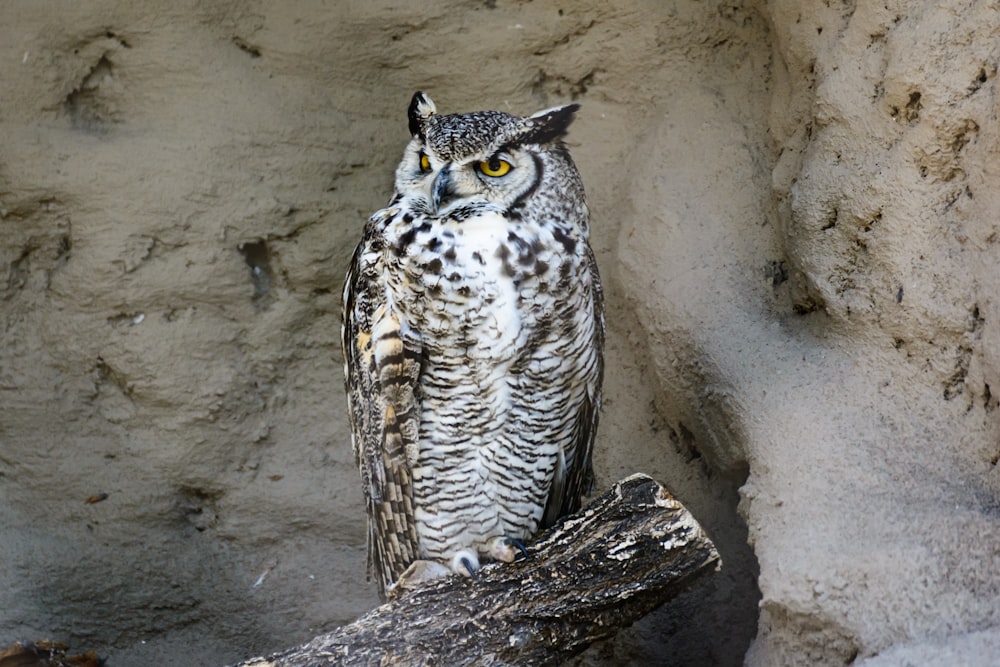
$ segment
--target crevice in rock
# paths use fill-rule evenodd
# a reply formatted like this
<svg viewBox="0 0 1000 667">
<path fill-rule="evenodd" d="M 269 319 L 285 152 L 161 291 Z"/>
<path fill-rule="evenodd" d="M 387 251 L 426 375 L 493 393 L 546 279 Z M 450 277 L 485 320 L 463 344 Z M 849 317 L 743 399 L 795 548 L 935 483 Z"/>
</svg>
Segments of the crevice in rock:
<svg viewBox="0 0 1000 667">
<path fill-rule="evenodd" d="M 261 57 L 261 51 L 259 47 L 250 43 L 243 38 L 237 35 L 232 37 L 233 44 L 239 49 L 250 56 L 250 57 L 255 59 Z"/>
<path fill-rule="evenodd" d="M 122 395 L 130 399 L 132 398 L 133 390 L 128 378 L 125 374 L 111 366 L 103 357 L 98 356 L 95 367 L 98 375 L 98 385 L 109 383 L 118 389 Z"/>
<path fill-rule="evenodd" d="M 707 476 L 711 476 L 711 470 L 704 464 L 701 451 L 697 448 L 695 436 L 682 422 L 677 422 L 677 429 L 671 428 L 669 431 L 669 439 L 674 445 L 678 452 L 684 456 L 687 463 L 698 460 Z"/>
<path fill-rule="evenodd" d="M 905 106 L 903 114 L 904 119 L 911 123 L 918 121 L 922 107 L 921 99 L 922 95 L 918 90 L 910 93 L 907 104 Z"/>
<path fill-rule="evenodd" d="M 271 267 L 270 250 L 265 240 L 247 242 L 239 245 L 238 249 L 249 269 L 254 290 L 253 300 L 258 309 L 266 308 L 273 299 L 271 289 L 273 278 L 273 272 Z"/>
<path fill-rule="evenodd" d="M 976 76 L 967 88 L 968 94 L 971 95 L 979 91 L 988 80 L 991 74 L 995 74 L 996 70 L 995 66 L 989 66 L 984 64 L 980 69 Z"/>
<path fill-rule="evenodd" d="M 111 29 L 106 29 L 104 32 L 104 37 L 115 42 L 123 48 L 128 49 L 132 48 L 132 46 L 125 37 Z"/>
<path fill-rule="evenodd" d="M 75 88 L 66 98 L 63 106 L 70 118 L 74 128 L 97 134 L 102 134 L 108 131 L 110 125 L 118 121 L 117 113 L 107 94 L 108 87 L 114 78 L 114 66 L 106 51 L 96 62 Z"/>
<path fill-rule="evenodd" d="M 23 290 L 30 291 L 32 282 L 42 289 L 48 290 L 53 274 L 68 262 L 73 245 L 71 225 L 60 208 L 60 201 L 54 197 L 46 197 L 11 210 L 0 208 L 0 219 L 18 220 L 17 229 L 25 232 L 20 238 L 16 235 L 6 240 L 7 278 L 5 289 L 7 299 L 17 292 Z"/>
<path fill-rule="evenodd" d="M 862 230 L 866 233 L 870 232 L 882 221 L 883 215 L 882 211 L 878 210 L 875 214 L 863 222 Z"/>
<path fill-rule="evenodd" d="M 980 129 L 978 123 L 970 119 L 966 119 L 956 131 L 951 146 L 952 151 L 957 155 L 973 140 Z"/>
<path fill-rule="evenodd" d="M 23 287 L 27 281 L 28 274 L 30 269 L 29 264 L 29 260 L 31 255 L 38 247 L 30 243 L 23 247 L 18 257 L 9 263 L 7 286 L 7 290 L 12 292 Z"/>
<path fill-rule="evenodd" d="M 667 643 L 672 659 L 667 664 L 709 664 L 695 658 L 684 640 L 692 625 L 715 629 L 707 631 L 718 633 L 721 628 L 725 628 L 714 643 L 712 664 L 742 664 L 745 654 L 758 631 L 760 591 L 758 584 L 760 566 L 753 548 L 750 544 L 748 526 L 739 511 L 740 496 L 739 489 L 749 480 L 750 468 L 746 462 L 740 462 L 724 472 L 709 468 L 694 435 L 679 424 L 669 432 L 671 440 L 678 438 L 684 449 L 681 455 L 690 456 L 689 465 L 702 471 L 704 482 L 711 491 L 711 507 L 693 506 L 719 550 L 723 563 L 716 580 L 705 587 L 681 596 L 662 610 L 665 621 L 660 621 L 660 626 L 668 628 L 675 639 Z"/>
<path fill-rule="evenodd" d="M 954 365 L 954 371 L 944 383 L 943 397 L 946 401 L 950 400 L 963 393 L 965 389 L 966 380 L 970 365 L 973 351 L 971 345 L 967 343 L 964 343 L 959 346 Z"/>
<path fill-rule="evenodd" d="M 184 485 L 178 489 L 179 496 L 178 507 L 185 520 L 200 533 L 217 524 L 219 519 L 217 508 L 218 502 L 224 494 L 222 490 L 208 489 L 200 486 Z"/>
<path fill-rule="evenodd" d="M 970 309 L 967 324 L 966 331 L 978 339 L 981 334 L 981 330 L 985 322 L 985 320 L 981 313 L 978 303 Z"/>
<path fill-rule="evenodd" d="M 836 227 L 839 215 L 839 211 L 837 207 L 833 207 L 827 214 L 824 219 L 824 222 L 820 229 L 822 231 L 826 231 Z"/>
<path fill-rule="evenodd" d="M 801 294 L 799 298 L 792 304 L 793 312 L 798 315 L 807 315 L 821 310 L 823 307 L 822 303 L 818 300 L 812 298 L 807 294 Z"/>
<path fill-rule="evenodd" d="M 543 69 L 539 70 L 531 84 L 531 92 L 541 105 L 551 104 L 551 100 L 563 99 L 568 98 L 575 101 L 588 92 L 589 87 L 595 83 L 596 76 L 602 71 L 598 68 L 591 70 L 581 77 L 573 79 L 566 76 L 550 73 Z"/>
<path fill-rule="evenodd" d="M 785 260 L 777 260 L 770 262 L 766 270 L 766 274 L 770 279 L 771 285 L 773 289 L 777 289 L 781 285 L 788 281 L 789 275 Z"/>
</svg>

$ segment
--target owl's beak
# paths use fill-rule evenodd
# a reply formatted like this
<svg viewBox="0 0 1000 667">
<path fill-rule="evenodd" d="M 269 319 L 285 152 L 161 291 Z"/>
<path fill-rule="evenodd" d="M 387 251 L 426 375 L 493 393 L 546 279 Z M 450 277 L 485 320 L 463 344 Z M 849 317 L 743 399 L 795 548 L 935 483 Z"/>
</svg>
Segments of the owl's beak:
<svg viewBox="0 0 1000 667">
<path fill-rule="evenodd" d="M 446 165 L 438 174 L 433 184 L 432 195 L 432 205 L 435 213 L 439 212 L 443 206 L 445 206 L 456 196 L 455 185 L 450 172 L 450 165 Z"/>
</svg>

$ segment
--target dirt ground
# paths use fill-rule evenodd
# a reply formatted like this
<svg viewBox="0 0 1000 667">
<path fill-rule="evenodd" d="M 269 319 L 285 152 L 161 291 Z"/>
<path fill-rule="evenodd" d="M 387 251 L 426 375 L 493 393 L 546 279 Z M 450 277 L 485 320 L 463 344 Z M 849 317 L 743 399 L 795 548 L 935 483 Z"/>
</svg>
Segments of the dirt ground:
<svg viewBox="0 0 1000 667">
<path fill-rule="evenodd" d="M 946 7 L 781 0 L 772 3 L 487 1 L 334 3 L 152 2 L 14 0 L 0 6 L 0 436 L 0 646 L 21 638 L 55 638 L 106 655 L 111 666 L 219 665 L 296 644 L 357 617 L 378 602 L 365 576 L 364 511 L 347 428 L 339 337 L 343 274 L 366 217 L 385 203 L 407 134 L 405 110 L 414 90 L 428 90 L 442 112 L 491 108 L 526 114 L 573 99 L 582 105 L 568 142 L 586 184 L 608 304 L 606 397 L 595 457 L 600 490 L 634 471 L 651 474 L 672 490 L 713 536 L 726 564 L 721 573 L 579 659 L 585 665 L 898 664 L 941 656 L 984 666 L 1000 649 L 998 430 L 997 225 L 997 9 L 981 1 Z"/>
</svg>

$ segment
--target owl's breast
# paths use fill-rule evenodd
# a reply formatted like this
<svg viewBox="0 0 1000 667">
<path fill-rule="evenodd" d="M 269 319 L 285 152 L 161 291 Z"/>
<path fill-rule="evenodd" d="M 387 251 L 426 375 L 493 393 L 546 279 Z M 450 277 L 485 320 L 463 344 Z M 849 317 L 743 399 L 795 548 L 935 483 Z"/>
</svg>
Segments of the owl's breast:
<svg viewBox="0 0 1000 667">
<path fill-rule="evenodd" d="M 463 218 L 428 218 L 400 224 L 387 230 L 389 259 L 385 279 L 396 298 L 396 304 L 412 328 L 419 330 L 426 343 L 462 349 L 483 348 L 492 351 L 493 358 L 511 355 L 524 335 L 525 316 L 522 292 L 526 282 L 533 280 L 516 262 L 517 248 L 512 248 L 510 222 L 500 211 L 485 210 Z"/>
</svg>

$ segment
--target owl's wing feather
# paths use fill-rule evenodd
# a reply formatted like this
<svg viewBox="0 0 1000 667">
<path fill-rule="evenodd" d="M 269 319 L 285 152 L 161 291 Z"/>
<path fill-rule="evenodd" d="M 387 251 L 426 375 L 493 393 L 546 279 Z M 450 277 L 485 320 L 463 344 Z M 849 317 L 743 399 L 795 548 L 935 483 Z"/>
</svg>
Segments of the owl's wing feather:
<svg viewBox="0 0 1000 667">
<path fill-rule="evenodd" d="M 404 341 L 403 328 L 399 315 L 393 308 L 382 280 L 381 253 L 373 250 L 373 240 L 377 234 L 372 219 L 354 256 L 345 286 L 344 305 L 343 349 L 354 454 L 362 476 L 368 519 L 368 577 L 375 576 L 382 597 L 411 562 L 418 558 L 418 541 L 414 520 L 411 464 L 415 456 L 419 423 L 419 406 L 415 391 L 420 369 L 420 348 L 414 341 Z"/>
<path fill-rule="evenodd" d="M 596 366 L 595 380 L 581 404 L 575 417 L 572 441 L 561 461 L 562 465 L 557 468 L 542 520 L 542 527 L 549 527 L 561 516 L 575 512 L 580 508 L 582 497 L 591 492 L 594 481 L 592 458 L 593 447 L 598 426 L 604 367 L 603 354 L 605 335 L 604 300 L 598 268 L 592 251 L 588 246 L 587 255 L 591 284 L 592 313 L 594 324 L 592 344 L 586 348 L 595 355 L 594 362 Z"/>
</svg>

